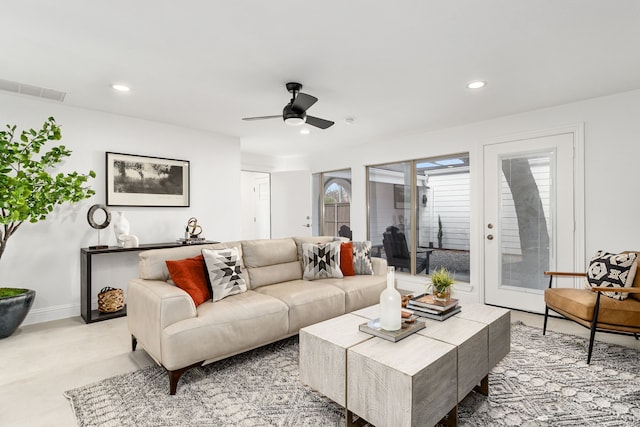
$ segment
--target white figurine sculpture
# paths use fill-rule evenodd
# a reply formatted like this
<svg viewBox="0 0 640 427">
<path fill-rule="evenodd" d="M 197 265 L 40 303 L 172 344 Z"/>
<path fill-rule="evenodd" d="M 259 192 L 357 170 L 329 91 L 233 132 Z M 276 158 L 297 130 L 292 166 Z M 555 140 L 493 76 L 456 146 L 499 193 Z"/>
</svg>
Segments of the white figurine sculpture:
<svg viewBox="0 0 640 427">
<path fill-rule="evenodd" d="M 124 235 L 124 234 L 118 236 L 118 241 L 121 242 L 120 246 L 126 248 L 134 248 L 139 246 L 139 241 L 137 236 L 133 235 Z"/>
</svg>

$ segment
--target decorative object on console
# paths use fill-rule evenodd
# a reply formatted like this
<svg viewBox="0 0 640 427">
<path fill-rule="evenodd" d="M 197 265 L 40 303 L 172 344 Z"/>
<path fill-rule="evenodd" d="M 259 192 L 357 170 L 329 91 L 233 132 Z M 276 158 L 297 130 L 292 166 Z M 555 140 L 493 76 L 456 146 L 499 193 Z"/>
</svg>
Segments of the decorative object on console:
<svg viewBox="0 0 640 427">
<path fill-rule="evenodd" d="M 117 215 L 114 221 L 114 231 L 116 238 L 117 243 L 119 247 L 124 247 L 125 242 L 124 237 L 129 235 L 130 228 L 130 224 L 127 218 L 125 218 L 123 211 L 117 211 L 116 213 Z"/>
<path fill-rule="evenodd" d="M 109 287 L 105 287 L 101 289 L 98 295 L 98 311 L 102 313 L 112 313 L 121 310 L 125 307 L 124 298 L 124 293 L 122 289 Z"/>
<path fill-rule="evenodd" d="M 90 249 L 103 249 L 108 247 L 108 245 L 101 244 L 101 235 L 100 231 L 108 226 L 111 222 L 111 213 L 107 207 L 103 204 L 96 204 L 91 206 L 87 213 L 87 220 L 89 224 L 92 228 L 96 229 L 98 234 L 98 244 L 93 246 L 89 246 Z M 101 222 L 97 222 L 95 217 L 98 212 L 102 212 L 104 218 Z"/>
<path fill-rule="evenodd" d="M 204 258 L 212 291 L 212 298 L 214 302 L 222 299 L 228 296 L 241 293 L 247 291 L 247 286 L 242 274 L 239 251 L 236 247 L 218 250 L 208 249 L 203 249 L 202 254 Z"/>
<path fill-rule="evenodd" d="M 344 278 L 343 274 L 340 268 L 340 254 L 341 242 L 335 241 L 322 244 L 317 244 L 303 243 L 303 264 L 304 270 L 303 275 L 303 279 L 308 280 L 312 280 L 326 278 Z"/>
<path fill-rule="evenodd" d="M 185 228 L 185 233 L 184 237 L 177 240 L 179 243 L 186 244 L 192 244 L 201 243 L 207 240 L 203 237 L 199 237 L 202 232 L 202 227 L 198 225 L 198 220 L 194 217 L 189 219 Z"/>
<path fill-rule="evenodd" d="M 395 267 L 391 266 L 387 266 L 387 288 L 380 294 L 380 327 L 387 331 L 395 331 L 401 329 L 402 318 L 401 311 L 401 295 L 395 288 Z"/>
<path fill-rule="evenodd" d="M 121 245 L 121 247 L 126 248 L 135 248 L 139 246 L 139 240 L 137 236 L 133 235 L 120 235 Z"/>
<path fill-rule="evenodd" d="M 632 287 L 635 276 L 637 273 L 637 254 L 633 252 L 617 254 L 610 253 L 600 250 L 591 259 L 587 273 L 587 282 L 590 287 Z M 603 292 L 604 295 L 618 300 L 623 300 L 628 297 L 628 293 L 618 292 Z"/>
<path fill-rule="evenodd" d="M 107 206 L 139 206 L 188 207 L 190 203 L 189 197 L 190 161 L 106 152 L 106 182 Z"/>
<path fill-rule="evenodd" d="M 372 245 L 371 241 L 366 241 L 362 242 L 353 242 L 353 258 L 354 270 L 356 275 L 373 275 L 374 273 L 372 264 L 371 259 L 371 251 Z"/>
<path fill-rule="evenodd" d="M 93 170 L 84 175 L 76 172 L 64 173 L 51 173 L 53 169 L 71 155 L 71 151 L 63 145 L 45 149 L 44 145 L 50 141 L 61 140 L 61 131 L 54 118 L 49 116 L 40 130 L 28 129 L 16 136 L 16 126 L 7 125 L 5 130 L 0 131 L 0 198 L 2 205 L 0 212 L 0 259 L 6 249 L 9 238 L 26 222 L 35 223 L 44 219 L 54 211 L 54 207 L 66 202 L 75 203 L 92 196 L 96 192 L 85 186 L 89 179 L 97 176 Z M 9 336 L 20 326 L 35 297 L 35 291 L 20 289 L 19 294 L 2 299 L 0 310 L 0 325 L 7 326 L 3 335 Z M 4 293 L 8 288 L 0 288 L 0 295 Z M 25 307 L 27 311 L 17 310 L 18 306 Z M 21 262 L 7 268 L 15 269 Z M 30 257 L 31 253 L 24 253 L 25 259 Z"/>
<path fill-rule="evenodd" d="M 193 300 L 196 307 L 211 298 L 211 293 L 208 286 L 206 277 L 207 271 L 203 255 L 199 255 L 195 257 L 178 260 L 169 260 L 165 261 L 172 281 L 180 288 L 187 292 Z"/>
<path fill-rule="evenodd" d="M 188 221 L 186 229 L 185 238 L 197 238 L 202 232 L 202 227 L 198 225 L 198 221 L 197 218 L 193 217 L 188 220 Z"/>
<path fill-rule="evenodd" d="M 434 270 L 431 274 L 431 284 L 426 286 L 431 289 L 435 299 L 442 301 L 448 301 L 451 297 L 451 288 L 454 283 L 454 278 L 448 270 L 444 267 L 440 267 L 439 269 Z"/>
</svg>

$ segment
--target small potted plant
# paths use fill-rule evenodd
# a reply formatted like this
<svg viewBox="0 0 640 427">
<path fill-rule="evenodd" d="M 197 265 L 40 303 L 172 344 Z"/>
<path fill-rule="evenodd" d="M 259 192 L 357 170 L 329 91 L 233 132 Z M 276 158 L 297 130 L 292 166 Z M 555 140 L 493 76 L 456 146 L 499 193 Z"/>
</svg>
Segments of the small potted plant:
<svg viewBox="0 0 640 427">
<path fill-rule="evenodd" d="M 29 129 L 16 134 L 16 126 L 6 125 L 7 130 L 0 130 L 0 259 L 6 249 L 9 238 L 13 236 L 24 222 L 33 223 L 46 219 L 47 215 L 53 212 L 55 206 L 66 202 L 75 203 L 92 196 L 95 192 L 86 186 L 87 181 L 96 176 L 93 170 L 84 175 L 76 172 L 66 173 L 55 173 L 51 170 L 61 163 L 72 153 L 64 145 L 55 146 L 44 152 L 44 146 L 47 142 L 61 140 L 61 132 L 53 117 L 49 117 L 40 130 Z M 35 290 L 0 287 L 0 338 L 8 337 L 19 327 L 29 310 L 35 297 Z M 2 268 L 16 269 L 20 267 L 15 265 L 7 265 Z"/>
<path fill-rule="evenodd" d="M 451 296 L 451 289 L 454 283 L 454 277 L 445 267 L 441 266 L 439 269 L 435 269 L 431 274 L 431 283 L 429 287 L 434 296 L 434 299 L 442 301 L 448 301 Z"/>
</svg>

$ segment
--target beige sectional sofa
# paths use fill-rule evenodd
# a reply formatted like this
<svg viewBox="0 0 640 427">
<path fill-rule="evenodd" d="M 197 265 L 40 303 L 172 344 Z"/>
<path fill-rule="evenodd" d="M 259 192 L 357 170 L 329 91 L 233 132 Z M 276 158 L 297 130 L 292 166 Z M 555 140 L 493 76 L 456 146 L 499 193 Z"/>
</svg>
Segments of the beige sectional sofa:
<svg viewBox="0 0 640 427">
<path fill-rule="evenodd" d="M 132 339 L 132 350 L 139 343 L 152 358 L 168 371 L 170 382 L 170 394 L 175 394 L 178 381 L 184 372 L 190 368 L 219 360 L 297 334 L 300 328 L 377 303 L 386 283 L 386 261 L 379 258 L 371 258 L 374 274 L 321 279 L 311 281 L 303 280 L 302 243 L 327 243 L 335 238 L 326 236 L 264 240 L 252 240 L 144 251 L 140 253 L 139 277 L 129 282 L 127 294 L 127 317 Z M 241 255 L 243 276 L 249 290 L 215 302 L 207 301 L 196 307 L 190 296 L 171 282 L 165 261 L 182 259 L 197 256 L 203 248 L 220 249 L 236 247 Z"/>
</svg>

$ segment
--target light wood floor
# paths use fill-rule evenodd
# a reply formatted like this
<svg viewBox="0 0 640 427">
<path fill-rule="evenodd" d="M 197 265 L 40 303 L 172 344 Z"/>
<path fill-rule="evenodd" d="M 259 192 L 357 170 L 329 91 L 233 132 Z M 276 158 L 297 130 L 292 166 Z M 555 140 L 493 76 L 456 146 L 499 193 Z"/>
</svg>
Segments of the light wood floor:
<svg viewBox="0 0 640 427">
<path fill-rule="evenodd" d="M 130 340 L 125 317 L 87 325 L 78 317 L 22 327 L 12 336 L 0 341 L 0 427 L 16 426 L 23 427 L 38 426 L 75 427 L 76 421 L 69 402 L 63 395 L 64 391 L 91 383 L 115 375 L 135 370 L 154 363 L 143 350 L 130 352 Z M 572 322 L 554 318 L 549 321 L 549 329 L 588 337 L 588 330 Z M 601 333 L 596 336 L 599 340 L 616 343 L 640 350 L 640 342 L 632 337 Z M 529 325 L 542 327 L 543 316 L 513 311 L 511 321 L 520 320 Z"/>
</svg>

